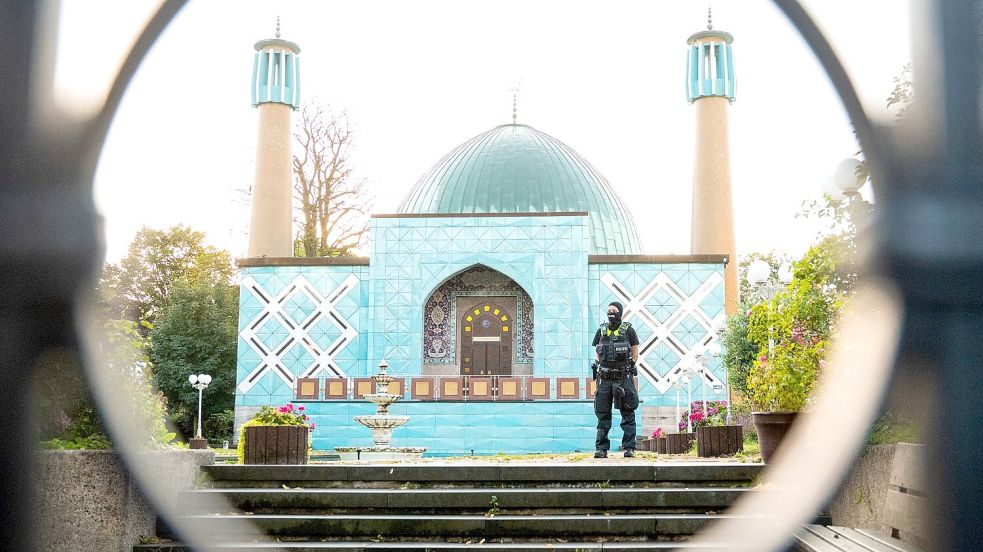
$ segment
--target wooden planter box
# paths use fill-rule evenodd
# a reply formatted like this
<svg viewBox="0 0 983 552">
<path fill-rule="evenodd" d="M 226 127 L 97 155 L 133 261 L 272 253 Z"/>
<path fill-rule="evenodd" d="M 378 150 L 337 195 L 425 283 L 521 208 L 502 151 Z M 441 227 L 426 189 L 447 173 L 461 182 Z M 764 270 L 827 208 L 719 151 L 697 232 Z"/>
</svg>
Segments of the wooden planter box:
<svg viewBox="0 0 983 552">
<path fill-rule="evenodd" d="M 245 428 L 244 459 L 244 464 L 307 464 L 308 442 L 308 426 L 252 426 Z"/>
<path fill-rule="evenodd" d="M 697 428 L 696 435 L 698 457 L 712 457 L 732 455 L 743 449 L 743 429 L 739 424 L 730 426 L 702 426 Z"/>
<path fill-rule="evenodd" d="M 661 454 L 667 454 L 667 437 L 660 437 L 654 441 L 654 448 L 653 452 Z"/>
<path fill-rule="evenodd" d="M 648 438 L 637 438 L 637 449 L 643 451 L 652 451 L 652 440 Z"/>
<path fill-rule="evenodd" d="M 695 437 L 695 433 L 678 433 L 674 434 L 670 433 L 665 437 L 666 441 L 666 454 L 684 454 L 688 452 Z"/>
</svg>

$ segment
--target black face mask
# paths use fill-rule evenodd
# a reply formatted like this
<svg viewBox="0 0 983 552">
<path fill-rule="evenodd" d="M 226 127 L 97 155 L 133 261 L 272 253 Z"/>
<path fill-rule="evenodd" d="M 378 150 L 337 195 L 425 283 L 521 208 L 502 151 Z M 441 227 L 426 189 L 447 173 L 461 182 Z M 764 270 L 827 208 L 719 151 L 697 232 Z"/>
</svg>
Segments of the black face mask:
<svg viewBox="0 0 983 552">
<path fill-rule="evenodd" d="M 611 327 L 619 326 L 621 323 L 621 313 L 608 313 L 607 316 L 609 323 Z"/>
</svg>

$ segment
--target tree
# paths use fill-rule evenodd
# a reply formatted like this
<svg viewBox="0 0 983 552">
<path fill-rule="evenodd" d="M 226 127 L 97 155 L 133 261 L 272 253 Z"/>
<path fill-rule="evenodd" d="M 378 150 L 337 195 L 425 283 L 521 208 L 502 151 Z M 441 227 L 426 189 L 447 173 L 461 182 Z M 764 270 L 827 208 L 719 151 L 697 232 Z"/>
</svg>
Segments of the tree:
<svg viewBox="0 0 983 552">
<path fill-rule="evenodd" d="M 129 248 L 127 256 L 117 265 L 109 264 L 105 267 L 100 284 L 100 291 L 107 309 L 116 317 L 139 321 L 153 321 L 165 306 L 175 285 L 181 281 L 190 286 L 207 285 L 232 282 L 234 271 L 230 253 L 205 244 L 205 235 L 182 224 L 165 231 L 143 227 L 136 235 Z"/>
<path fill-rule="evenodd" d="M 236 358 L 238 311 L 238 287 L 222 284 L 189 286 L 184 282 L 173 287 L 167 307 L 162 311 L 149 335 L 148 355 L 154 366 L 154 381 L 158 389 L 167 397 L 172 421 L 188 436 L 193 435 L 198 405 L 198 392 L 192 388 L 187 379 L 190 374 L 208 373 L 213 378 L 205 393 L 202 418 L 211 438 L 231 438 L 232 428 L 230 413 L 233 409 L 236 379 Z"/>
<path fill-rule="evenodd" d="M 352 255 L 354 249 L 364 244 L 368 235 L 368 224 L 365 216 L 369 207 L 364 188 L 364 181 L 354 179 L 349 161 L 350 149 L 353 143 L 353 135 L 347 116 L 343 113 L 337 116 L 313 103 L 304 107 L 295 137 L 301 153 L 293 155 L 294 192 L 299 208 L 299 229 L 295 243 L 295 255 L 308 257 Z"/>
<path fill-rule="evenodd" d="M 894 88 L 886 100 L 888 107 L 899 106 L 899 110 L 895 115 L 896 120 L 900 122 L 911 115 L 915 100 L 914 87 L 912 79 L 912 64 L 908 63 L 902 67 L 900 74 L 893 79 L 894 84 Z"/>
<path fill-rule="evenodd" d="M 838 259 L 842 258 L 842 241 L 839 236 L 831 236 L 810 248 L 801 260 L 794 264 L 792 282 L 783 290 L 779 291 L 771 301 L 758 303 L 751 309 L 747 329 L 747 337 L 757 348 L 757 357 L 749 371 L 747 381 L 748 398 L 755 407 L 773 411 L 799 411 L 805 406 L 820 375 L 826 352 L 833 333 L 833 327 L 847 290 L 843 289 L 837 271 Z"/>
<path fill-rule="evenodd" d="M 95 369 L 106 370 L 117 388 L 116 400 L 124 406 L 123 420 L 127 426 L 123 434 L 138 446 L 149 448 L 164 448 L 176 437 L 166 426 L 165 419 L 167 402 L 165 397 L 151 386 L 152 367 L 145 353 L 145 339 L 137 330 L 137 324 L 129 320 L 105 320 L 101 332 L 96 336 L 95 345 L 102 354 L 96 357 L 104 360 L 106 364 Z M 51 422 L 42 424 L 42 445 L 47 448 L 84 449 L 112 448 L 82 380 L 81 368 L 76 358 L 57 356 L 42 365 L 42 386 L 39 395 L 40 412 L 51 414 Z"/>
</svg>

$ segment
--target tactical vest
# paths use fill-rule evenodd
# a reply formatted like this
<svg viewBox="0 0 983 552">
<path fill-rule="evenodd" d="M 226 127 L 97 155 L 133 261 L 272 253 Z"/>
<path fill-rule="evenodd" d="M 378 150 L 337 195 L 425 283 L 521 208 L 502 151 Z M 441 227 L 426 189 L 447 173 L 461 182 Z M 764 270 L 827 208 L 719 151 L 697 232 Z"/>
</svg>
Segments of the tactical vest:
<svg viewBox="0 0 983 552">
<path fill-rule="evenodd" d="M 596 347 L 596 351 L 600 359 L 601 365 L 607 367 L 621 367 L 627 365 L 631 358 L 631 346 L 628 339 L 628 332 L 631 327 L 630 323 L 624 322 L 615 330 L 610 330 L 607 324 L 602 324 L 600 331 L 600 339 Z"/>
</svg>

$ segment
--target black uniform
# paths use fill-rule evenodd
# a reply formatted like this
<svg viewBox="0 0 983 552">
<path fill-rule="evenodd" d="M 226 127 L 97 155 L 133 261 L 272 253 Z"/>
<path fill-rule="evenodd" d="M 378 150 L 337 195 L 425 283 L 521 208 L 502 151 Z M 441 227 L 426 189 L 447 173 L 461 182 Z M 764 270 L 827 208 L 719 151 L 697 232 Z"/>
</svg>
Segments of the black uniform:
<svg viewBox="0 0 983 552">
<path fill-rule="evenodd" d="M 597 389 L 594 401 L 595 413 L 598 419 L 595 445 L 597 451 L 606 453 L 611 445 L 608 435 L 612 422 L 612 402 L 619 409 L 621 416 L 621 427 L 623 431 L 622 450 L 634 450 L 636 446 L 636 430 L 635 411 L 640 403 L 632 372 L 633 364 L 630 354 L 631 347 L 640 344 L 637 335 L 630 323 L 623 322 L 613 331 L 608 324 L 603 324 L 597 331 L 592 342 L 600 358 L 597 376 Z"/>
</svg>

